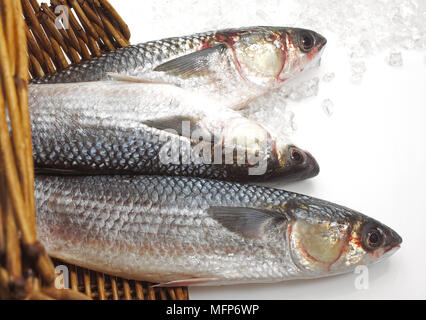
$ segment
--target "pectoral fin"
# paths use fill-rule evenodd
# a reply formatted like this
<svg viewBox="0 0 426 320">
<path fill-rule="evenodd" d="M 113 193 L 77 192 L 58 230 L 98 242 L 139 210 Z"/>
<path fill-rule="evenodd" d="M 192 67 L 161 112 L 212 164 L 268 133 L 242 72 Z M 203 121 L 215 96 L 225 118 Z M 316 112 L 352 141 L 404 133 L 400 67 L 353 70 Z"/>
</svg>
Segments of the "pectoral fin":
<svg viewBox="0 0 426 320">
<path fill-rule="evenodd" d="M 172 84 L 156 79 L 151 79 L 147 77 L 138 77 L 125 75 L 121 74 L 111 73 L 107 73 L 107 77 L 108 76 L 114 80 L 118 81 L 129 82 L 147 84 L 157 84 L 172 85 Z"/>
<path fill-rule="evenodd" d="M 152 120 L 147 120 L 143 122 L 147 126 L 161 130 L 165 130 L 171 133 L 179 134 L 177 135 L 190 139 L 194 143 L 201 143 L 199 142 L 208 143 L 213 147 L 214 141 L 219 141 L 219 137 L 217 137 L 211 132 L 206 128 L 202 126 L 200 118 L 193 117 L 189 116 L 176 116 L 172 117 L 168 117 Z"/>
<path fill-rule="evenodd" d="M 287 220 L 284 214 L 276 211 L 266 210 L 254 208 L 240 207 L 209 207 L 208 212 L 212 218 L 221 224 L 230 231 L 237 233 L 246 238 L 253 239 L 263 239 L 267 231 L 271 228 L 284 224 Z"/>
<path fill-rule="evenodd" d="M 188 78 L 196 76 L 201 76 L 212 72 L 210 69 L 212 58 L 223 53 L 227 48 L 225 44 L 222 44 L 209 48 L 208 48 L 189 54 L 183 56 L 160 65 L 153 70 L 159 72 L 164 72 L 183 78 Z"/>
<path fill-rule="evenodd" d="M 207 284 L 211 282 L 218 281 L 218 279 L 216 278 L 189 278 L 191 279 L 186 279 L 176 280 L 168 282 L 153 285 L 152 287 L 185 287 L 190 286 Z"/>
<path fill-rule="evenodd" d="M 147 120 L 143 122 L 145 125 L 161 130 L 171 130 L 177 132 L 179 136 L 184 136 L 190 138 L 191 136 L 191 131 L 199 127 L 198 122 L 201 119 L 188 116 L 177 116 L 175 117 L 169 117 L 161 118 L 153 120 Z"/>
</svg>

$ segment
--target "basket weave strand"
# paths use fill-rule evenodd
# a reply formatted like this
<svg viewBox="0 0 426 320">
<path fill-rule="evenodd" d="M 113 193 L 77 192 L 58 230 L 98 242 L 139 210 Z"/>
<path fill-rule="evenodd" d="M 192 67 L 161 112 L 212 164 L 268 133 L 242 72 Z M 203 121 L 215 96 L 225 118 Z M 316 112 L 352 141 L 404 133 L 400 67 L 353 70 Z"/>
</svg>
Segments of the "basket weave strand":
<svg viewBox="0 0 426 320">
<path fill-rule="evenodd" d="M 23 266 L 20 256 L 26 255 L 32 262 L 34 267 L 48 285 L 54 281 L 53 264 L 37 242 L 35 228 L 35 217 L 33 183 L 32 153 L 30 127 L 27 97 L 28 63 L 26 52 L 26 41 L 24 31 L 24 23 L 21 17 L 21 6 L 19 1 L 3 0 L 0 4 L 1 11 L 0 34 L 0 67 L 1 71 L 0 80 L 0 152 L 1 164 L 2 202 L 0 215 L 2 220 L 4 245 L 0 245 L 2 259 L 0 283 L 2 295 L 6 291 L 10 296 L 21 298 L 27 295 L 25 281 L 23 275 Z M 6 114 L 9 115 L 11 132 L 9 136 Z M 21 248 L 25 251 L 21 254 Z"/>
</svg>

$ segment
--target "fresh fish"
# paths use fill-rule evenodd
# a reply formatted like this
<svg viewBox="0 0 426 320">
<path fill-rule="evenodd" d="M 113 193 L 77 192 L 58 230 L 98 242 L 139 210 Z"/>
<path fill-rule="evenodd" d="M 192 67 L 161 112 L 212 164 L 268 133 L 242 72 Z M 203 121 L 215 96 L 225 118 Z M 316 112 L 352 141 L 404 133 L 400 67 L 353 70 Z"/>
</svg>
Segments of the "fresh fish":
<svg viewBox="0 0 426 320">
<path fill-rule="evenodd" d="M 29 99 L 32 127 L 34 159 L 37 173 L 96 174 L 148 174 L 190 176 L 238 181 L 255 181 L 278 177 L 286 181 L 305 179 L 318 175 L 319 166 L 311 155 L 283 139 L 275 138 L 262 126 L 227 108 L 217 106 L 215 102 L 172 85 L 131 83 L 118 81 L 102 81 L 85 83 L 29 85 Z"/>
<path fill-rule="evenodd" d="M 198 285 L 220 285 L 240 283 L 263 283 L 294 279 L 308 279 L 329 276 L 353 271 L 357 265 L 366 265 L 383 260 L 398 249 L 403 240 L 397 233 L 379 222 L 353 210 L 321 200 L 276 189 L 193 178 L 149 176 L 109 176 L 57 177 L 41 176 L 36 178 L 37 229 L 39 238 L 50 255 L 68 262 L 102 272 L 127 278 L 159 283 L 163 286 Z"/>
<path fill-rule="evenodd" d="M 145 82 L 157 82 L 173 84 L 186 88 L 195 89 L 219 99 L 220 102 L 236 109 L 244 107 L 252 100 L 278 87 L 318 61 L 327 40 L 317 33 L 305 29 L 278 27 L 250 27 L 238 29 L 229 29 L 192 35 L 185 37 L 172 38 L 135 45 L 105 54 L 100 57 L 79 63 L 55 74 L 33 81 L 37 83 L 80 82 L 116 79 Z"/>
</svg>

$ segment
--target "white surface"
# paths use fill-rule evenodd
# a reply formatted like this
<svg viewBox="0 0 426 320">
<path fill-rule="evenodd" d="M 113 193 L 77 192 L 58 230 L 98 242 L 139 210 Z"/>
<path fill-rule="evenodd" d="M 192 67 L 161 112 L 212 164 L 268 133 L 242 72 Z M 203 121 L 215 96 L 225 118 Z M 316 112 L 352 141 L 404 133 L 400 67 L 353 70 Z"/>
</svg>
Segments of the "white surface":
<svg viewBox="0 0 426 320">
<path fill-rule="evenodd" d="M 312 152 L 321 166 L 321 174 L 314 179 L 285 186 L 287 190 L 298 192 L 321 198 L 350 207 L 371 216 L 393 228 L 401 235 L 404 241 L 400 250 L 387 261 L 369 268 L 369 290 L 356 290 L 354 283 L 358 275 L 352 274 L 316 280 L 287 282 L 277 284 L 221 287 L 190 288 L 191 299 L 339 299 L 426 298 L 426 253 L 425 244 L 426 212 L 424 200 L 426 196 L 426 53 L 417 51 L 403 52 L 403 67 L 392 67 L 387 65 L 382 54 L 366 59 L 367 69 L 361 84 L 357 85 L 350 82 L 350 68 L 346 51 L 333 40 L 333 34 L 323 33 L 329 40 L 318 75 L 330 72 L 336 72 L 336 78 L 329 83 L 321 82 L 319 96 L 297 103 L 292 102 L 289 106 L 296 115 L 297 131 L 293 139 L 298 145 Z M 245 1 L 229 1 L 233 9 L 240 4 L 241 10 L 230 12 L 224 0 L 215 6 L 216 1 L 137 1 L 109 0 L 129 24 L 132 34 L 132 43 L 232 26 L 236 27 L 268 23 L 260 17 L 280 15 L 274 9 L 274 3 L 290 5 L 292 1 L 266 1 L 268 5 L 260 12 L 251 12 Z M 324 99 L 330 99 L 334 104 L 334 113 L 327 117 L 321 106 Z M 231 24 L 225 17 L 235 16 L 235 24 Z M 285 15 L 283 11 L 282 25 L 286 25 Z M 277 24 L 276 20 L 270 24 Z"/>
</svg>

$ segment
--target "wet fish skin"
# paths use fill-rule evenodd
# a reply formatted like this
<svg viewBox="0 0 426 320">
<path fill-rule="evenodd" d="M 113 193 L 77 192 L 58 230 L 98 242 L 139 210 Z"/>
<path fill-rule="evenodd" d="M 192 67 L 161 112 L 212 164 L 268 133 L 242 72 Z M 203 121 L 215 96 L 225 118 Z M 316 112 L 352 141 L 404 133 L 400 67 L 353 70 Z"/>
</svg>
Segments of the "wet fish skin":
<svg viewBox="0 0 426 320">
<path fill-rule="evenodd" d="M 221 109 L 203 99 L 198 101 L 195 94 L 187 95 L 185 91 L 174 86 L 117 82 L 95 82 L 89 83 L 39 85 L 29 85 L 29 100 L 32 126 L 33 150 L 36 172 L 41 173 L 84 174 L 146 174 L 190 176 L 236 181 L 260 181 L 275 177 L 288 181 L 310 178 L 318 174 L 320 168 L 312 155 L 288 143 L 272 137 L 259 125 L 226 108 Z M 257 163 L 248 163 L 248 159 L 217 162 L 196 163 L 194 159 L 183 162 L 186 148 L 178 149 L 176 157 L 167 162 L 163 152 L 170 150 L 170 146 L 191 146 L 191 140 L 187 137 L 161 130 L 149 123 L 165 122 L 165 127 L 174 126 L 177 131 L 182 124 L 180 119 L 196 119 L 198 125 L 210 132 L 217 132 L 231 141 L 234 137 L 246 137 L 250 135 L 263 141 L 259 149 L 252 149 L 260 151 L 259 163 L 264 171 L 254 172 Z M 241 144 L 241 148 L 247 149 L 252 146 Z M 169 119 L 180 120 L 175 124 Z"/>
<path fill-rule="evenodd" d="M 160 283 L 165 286 L 192 285 L 220 285 L 240 283 L 264 283 L 295 279 L 309 279 L 349 272 L 356 266 L 379 262 L 397 250 L 402 240 L 396 232 L 377 221 L 350 209 L 317 199 L 276 189 L 193 178 L 148 176 L 116 176 L 60 177 L 38 176 L 35 183 L 37 211 L 37 234 L 49 254 L 65 261 L 102 272 L 127 278 Z"/>
<path fill-rule="evenodd" d="M 132 75 L 137 75 L 152 70 L 157 66 L 166 61 L 183 55 L 197 51 L 203 48 L 203 43 L 208 43 L 214 40 L 214 32 L 207 32 L 190 36 L 169 38 L 161 40 L 147 42 L 136 45 L 131 45 L 125 48 L 120 48 L 114 51 L 105 53 L 99 57 L 94 57 L 89 60 L 84 60 L 65 69 L 57 73 L 33 80 L 30 82 L 36 84 L 49 83 L 62 83 L 81 82 L 105 80 L 110 80 L 108 73 L 114 73 Z"/>
<path fill-rule="evenodd" d="M 111 73 L 136 77 L 140 77 L 148 72 L 156 70 L 165 71 L 160 67 L 169 61 L 201 51 L 222 45 L 229 50 L 237 60 L 237 65 L 244 78 L 251 77 L 247 72 L 268 78 L 276 78 L 283 81 L 307 67 L 312 59 L 318 56 L 326 43 L 326 39 L 320 35 L 310 30 L 282 27 L 247 27 L 249 28 L 229 29 L 201 33 L 188 36 L 171 38 L 134 45 L 104 54 L 71 66 L 55 74 L 33 80 L 32 83 L 57 83 L 111 80 Z M 253 52 L 257 47 L 263 49 L 256 54 L 261 57 L 253 60 Z M 303 39 L 308 39 L 312 45 L 307 49 Z"/>
</svg>

